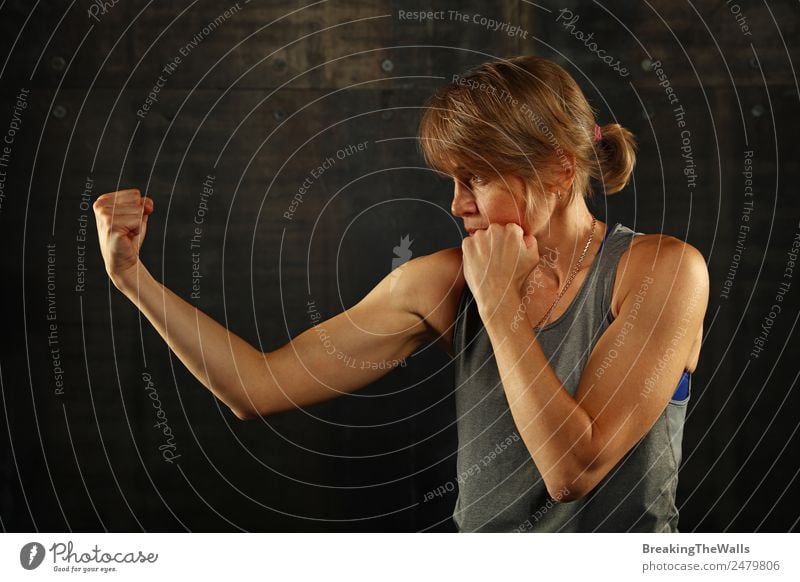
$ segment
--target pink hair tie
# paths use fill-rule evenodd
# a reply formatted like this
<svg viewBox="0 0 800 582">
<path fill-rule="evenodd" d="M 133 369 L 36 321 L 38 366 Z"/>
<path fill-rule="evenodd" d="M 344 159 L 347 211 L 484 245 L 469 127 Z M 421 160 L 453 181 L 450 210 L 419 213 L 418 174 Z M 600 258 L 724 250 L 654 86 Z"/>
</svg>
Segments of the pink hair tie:
<svg viewBox="0 0 800 582">
<path fill-rule="evenodd" d="M 597 124 L 595 124 L 594 129 L 594 142 L 598 142 L 602 140 L 602 135 L 600 126 Z"/>
</svg>

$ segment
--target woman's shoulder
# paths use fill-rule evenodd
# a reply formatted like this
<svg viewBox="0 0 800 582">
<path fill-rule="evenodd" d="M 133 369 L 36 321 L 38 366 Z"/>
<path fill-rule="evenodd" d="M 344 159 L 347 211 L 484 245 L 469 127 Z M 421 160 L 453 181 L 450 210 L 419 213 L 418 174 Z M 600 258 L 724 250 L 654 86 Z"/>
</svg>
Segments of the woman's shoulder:
<svg viewBox="0 0 800 582">
<path fill-rule="evenodd" d="M 623 255 L 629 254 L 637 261 L 648 265 L 655 262 L 668 263 L 675 261 L 686 261 L 695 262 L 699 260 L 705 266 L 705 259 L 700 251 L 687 242 L 671 235 L 663 234 L 653 234 L 637 233 L 630 246 Z"/>
<path fill-rule="evenodd" d="M 655 285 L 664 285 L 676 292 L 697 293 L 708 292 L 708 272 L 705 258 L 699 250 L 687 242 L 670 235 L 637 233 L 626 250 L 622 253 L 617 271 L 612 302 L 612 315 L 616 317 L 622 304 L 629 293 L 639 291 L 643 281 L 651 281 Z"/>
</svg>

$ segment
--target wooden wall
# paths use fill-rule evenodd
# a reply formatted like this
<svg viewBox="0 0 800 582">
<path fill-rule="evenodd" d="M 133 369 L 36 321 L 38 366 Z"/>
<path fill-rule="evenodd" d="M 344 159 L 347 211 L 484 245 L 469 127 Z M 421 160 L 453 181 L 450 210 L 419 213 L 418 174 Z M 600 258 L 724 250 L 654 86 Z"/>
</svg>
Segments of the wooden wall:
<svg viewBox="0 0 800 582">
<path fill-rule="evenodd" d="M 789 249 L 798 232 L 797 170 L 797 4 L 787 1 L 741 5 L 738 15 L 724 2 L 415 2 L 385 1 L 119 2 L 102 14 L 93 3 L 7 1 L 0 4 L 0 135 L 10 127 L 21 90 L 29 91 L 12 144 L 1 210 L 3 297 L 0 517 L 4 530 L 217 531 L 450 531 L 454 492 L 427 502 L 424 494 L 454 479 L 456 443 L 452 372 L 446 356 L 431 346 L 410 358 L 409 364 L 353 395 L 244 424 L 199 385 L 130 303 L 108 284 L 98 251 L 93 218 L 80 204 L 89 179 L 91 197 L 122 187 L 139 187 L 157 202 L 141 257 L 156 277 L 187 300 L 192 292 L 194 218 L 206 203 L 199 253 L 200 293 L 193 303 L 263 350 L 275 349 L 311 325 L 307 303 L 328 318 L 353 304 L 392 269 L 393 247 L 410 234 L 414 257 L 461 244 L 461 225 L 449 214 L 450 185 L 426 171 L 414 138 L 421 105 L 434 88 L 481 61 L 534 53 L 556 60 L 576 77 L 604 123 L 621 122 L 640 139 L 638 163 L 630 187 L 593 208 L 602 220 L 681 237 L 700 249 L 709 261 L 712 289 L 701 362 L 694 377 L 679 490 L 682 531 L 786 531 L 797 528 L 797 367 L 792 348 L 800 273 L 785 277 Z M 285 216 L 300 185 L 329 155 L 360 142 L 364 150 L 345 156 L 315 180 L 290 220 Z M 749 355 L 781 282 L 792 284 L 761 355 Z M 155 391 L 172 430 L 177 460 L 165 463 L 150 396 Z M 686 113 L 682 129 L 651 64 L 657 60 Z M 599 47 L 618 58 L 628 75 L 618 74 L 575 36 L 593 33 Z M 688 129 L 697 185 L 688 187 L 681 130 Z M 421 22 L 401 18 L 400 11 L 445 10 L 446 19 Z M 754 201 L 741 260 L 734 258 L 746 202 Z M 472 21 L 475 14 L 520 27 L 514 35 Z M 745 196 L 744 163 L 751 150 L 754 197 Z M 53 348 L 57 346 L 65 387 L 56 394 Z M 81 252 L 85 251 L 84 289 L 76 290 Z M 138 115 L 156 84 L 162 85 L 150 110 Z M 48 296 L 48 255 L 55 261 L 52 295 Z M 81 214 L 89 214 L 87 241 L 81 243 Z M 212 175 L 214 194 L 203 200 L 203 183 Z M 468 23 L 448 16 L 451 9 L 467 16 Z M 58 344 L 47 342 L 55 322 Z"/>
</svg>

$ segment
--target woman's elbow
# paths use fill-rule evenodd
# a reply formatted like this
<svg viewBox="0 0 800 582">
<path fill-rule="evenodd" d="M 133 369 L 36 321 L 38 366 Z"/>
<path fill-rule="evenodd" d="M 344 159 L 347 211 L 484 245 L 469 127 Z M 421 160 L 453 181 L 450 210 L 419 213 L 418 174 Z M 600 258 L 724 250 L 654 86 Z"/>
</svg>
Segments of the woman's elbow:
<svg viewBox="0 0 800 582">
<path fill-rule="evenodd" d="M 236 406 L 229 406 L 229 407 L 238 420 L 245 421 L 251 420 L 271 414 L 271 411 L 263 410 L 251 402 Z"/>
<path fill-rule="evenodd" d="M 255 403 L 251 401 L 237 406 L 228 406 L 239 420 L 246 421 L 268 416 L 281 412 L 289 411 L 295 408 L 290 401 L 270 399 L 270 402 Z"/>
<path fill-rule="evenodd" d="M 232 406 L 229 406 L 229 408 L 236 418 L 241 421 L 246 421 L 251 420 L 256 417 L 252 410 L 250 411 L 245 410 L 245 409 Z"/>
<path fill-rule="evenodd" d="M 597 483 L 590 483 L 586 478 L 575 478 L 573 479 L 565 479 L 558 483 L 550 484 L 547 485 L 548 493 L 553 500 L 560 503 L 570 503 L 581 499 L 587 496 L 594 488 Z"/>
</svg>

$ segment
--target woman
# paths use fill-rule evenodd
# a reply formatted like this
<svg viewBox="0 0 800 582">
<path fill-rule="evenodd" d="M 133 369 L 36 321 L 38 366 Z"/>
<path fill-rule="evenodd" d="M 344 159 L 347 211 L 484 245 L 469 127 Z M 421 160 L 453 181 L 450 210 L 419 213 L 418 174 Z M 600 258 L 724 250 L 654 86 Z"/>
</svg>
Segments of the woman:
<svg viewBox="0 0 800 582">
<path fill-rule="evenodd" d="M 156 282 L 137 257 L 154 203 L 134 189 L 105 194 L 94 203 L 102 252 L 111 281 L 138 306 L 192 373 L 242 420 L 323 401 L 370 384 L 391 369 L 391 365 L 354 365 L 398 362 L 435 340 L 455 358 L 459 446 L 457 466 L 459 490 L 454 519 L 459 531 L 677 531 L 676 487 L 689 378 L 697 364 L 708 297 L 708 274 L 703 256 L 691 246 L 670 236 L 639 234 L 618 223 L 610 227 L 592 216 L 586 204 L 594 177 L 609 194 L 624 188 L 636 162 L 633 135 L 617 124 L 598 126 L 587 100 L 573 79 L 560 66 L 541 58 L 527 56 L 482 65 L 438 90 L 426 105 L 420 127 L 420 143 L 429 165 L 454 179 L 453 214 L 462 219 L 469 235 L 460 246 L 411 260 L 392 272 L 355 306 L 319 325 L 331 340 L 324 345 L 312 328 L 274 352 L 262 353 Z"/>
</svg>

